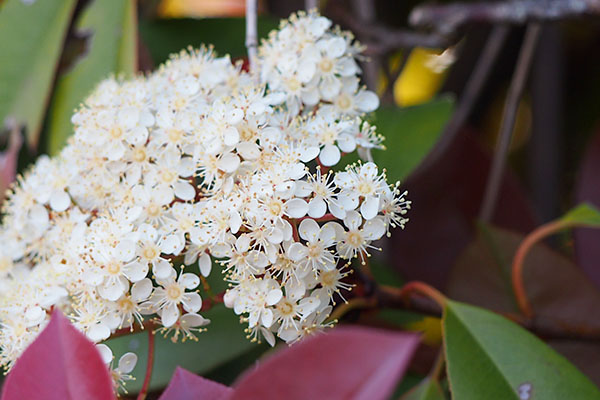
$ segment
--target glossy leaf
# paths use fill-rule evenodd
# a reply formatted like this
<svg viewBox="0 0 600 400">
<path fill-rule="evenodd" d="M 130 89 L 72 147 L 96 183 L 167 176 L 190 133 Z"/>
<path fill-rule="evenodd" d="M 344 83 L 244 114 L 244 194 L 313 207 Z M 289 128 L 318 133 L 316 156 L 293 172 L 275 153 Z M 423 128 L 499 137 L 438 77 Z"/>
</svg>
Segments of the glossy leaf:
<svg viewBox="0 0 600 400">
<path fill-rule="evenodd" d="M 524 269 L 524 281 L 527 294 L 535 312 L 536 320 L 542 323 L 561 326 L 570 326 L 573 330 L 583 331 L 600 329 L 600 292 L 572 261 L 543 244 L 538 244 L 533 247 L 525 260 Z M 450 276 L 446 292 L 451 298 L 498 311 L 511 313 L 518 312 L 511 284 L 511 264 L 514 253 L 524 237 L 520 234 L 488 226 L 480 226 L 479 234 L 460 257 Z M 582 343 L 575 349 L 564 340 L 548 343 L 565 356 L 597 383 L 600 383 L 600 374 L 593 373 L 600 370 L 600 358 L 588 356 L 597 353 L 598 346 L 590 342 Z M 586 347 L 588 351 L 583 351 L 580 347 Z"/>
<path fill-rule="evenodd" d="M 489 398 L 494 399 L 548 399 L 591 399 L 600 398 L 600 392 L 596 386 L 564 358 L 527 331 L 510 321 L 492 312 L 458 302 L 448 301 L 444 313 L 444 342 L 447 360 L 447 368 L 450 386 L 453 398 L 464 400 Z"/>
<path fill-rule="evenodd" d="M 387 399 L 404 373 L 418 345 L 418 335 L 358 327 L 341 327 L 325 334 L 317 335 L 276 353 L 262 362 L 258 368 L 249 371 L 237 382 L 232 399 L 260 398 L 265 399 L 335 399 L 339 398 L 366 399 Z"/>
<path fill-rule="evenodd" d="M 383 151 L 373 150 L 373 156 L 378 165 L 386 167 L 389 182 L 403 181 L 420 163 L 434 146 L 439 138 L 453 110 L 453 101 L 449 98 L 441 98 L 418 106 L 402 108 L 394 107 L 381 107 L 375 114 L 375 123 L 377 127 L 377 132 L 386 137 L 384 144 L 388 150 Z"/>
<path fill-rule="evenodd" d="M 153 373 L 150 385 L 151 391 L 166 387 L 174 372 L 178 366 L 198 374 L 204 375 L 212 370 L 249 352 L 261 347 L 255 343 L 250 342 L 246 337 L 238 317 L 230 309 L 226 309 L 223 305 L 217 305 L 210 310 L 200 313 L 206 318 L 211 320 L 206 331 L 197 335 L 198 341 L 188 340 L 184 342 L 173 343 L 170 339 L 157 334 L 155 338 L 155 349 Z M 129 351 L 135 352 L 140 357 L 132 374 L 137 380 L 127 383 L 127 390 L 132 393 L 138 392 L 141 388 L 146 368 L 147 352 L 147 334 L 143 332 L 112 339 L 107 342 L 117 357 Z M 264 344 L 263 349 L 268 348 Z"/>
<path fill-rule="evenodd" d="M 220 400 L 225 399 L 232 394 L 233 390 L 225 385 L 209 380 L 194 374 L 182 368 L 178 367 L 175 371 L 171 380 L 168 386 L 161 396 L 159 400 L 186 400 L 203 399 Z"/>
<path fill-rule="evenodd" d="M 46 0 L 28 4 L 20 0 L 7 0 L 0 7 L 0 53 L 2 57 L 0 64 L 0 129 L 5 123 L 7 118 L 12 118 L 18 125 L 25 124 L 29 145 L 36 146 L 39 134 L 49 98 L 63 44 L 76 2 L 72 0 Z"/>
<path fill-rule="evenodd" d="M 82 55 L 82 59 L 76 62 L 72 70 L 68 72 L 58 80 L 51 106 L 49 124 L 49 151 L 52 155 L 57 154 L 73 131 L 71 120 L 74 111 L 85 99 L 99 82 L 113 74 L 123 73 L 126 77 L 133 75 L 137 69 L 137 23 L 135 2 L 131 0 L 95 0 L 89 4 L 78 21 L 76 29 L 85 33 L 89 33 L 87 51 Z"/>
<path fill-rule="evenodd" d="M 438 382 L 430 378 L 426 378 L 420 383 L 415 387 L 405 394 L 400 400 L 444 400 L 445 398 L 442 390 Z"/>
<path fill-rule="evenodd" d="M 576 198 L 578 202 L 586 202 L 600 208 L 600 186 L 598 183 L 598 171 L 600 171 L 600 130 L 593 137 L 588 146 L 580 167 L 576 187 Z M 574 244 L 578 263 L 585 272 L 599 288 L 600 286 L 600 268 L 598 268 L 598 261 L 600 258 L 600 229 L 594 228 L 579 228 L 574 231 Z"/>
<path fill-rule="evenodd" d="M 581 226 L 600 227 L 600 210 L 593 206 L 589 204 L 583 204 L 579 205 L 565 214 L 565 215 L 560 218 L 561 221 L 571 224 Z"/>
<path fill-rule="evenodd" d="M 17 361 L 5 380 L 2 393 L 2 400 L 39 399 L 74 400 L 79 399 L 96 400 L 114 399 L 113 382 L 108 370 L 94 344 L 75 328 L 70 323 L 66 317 L 59 311 L 55 311 L 49 323 L 36 339 L 25 351 Z"/>
</svg>

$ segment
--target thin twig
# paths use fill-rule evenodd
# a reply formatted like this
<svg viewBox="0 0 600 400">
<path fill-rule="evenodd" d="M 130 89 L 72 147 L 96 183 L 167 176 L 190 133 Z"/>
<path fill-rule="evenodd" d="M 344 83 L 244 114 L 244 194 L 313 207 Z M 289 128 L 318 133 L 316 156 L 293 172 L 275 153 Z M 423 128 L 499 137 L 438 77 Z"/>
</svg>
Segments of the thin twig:
<svg viewBox="0 0 600 400">
<path fill-rule="evenodd" d="M 596 0 L 511 0 L 509 1 L 462 3 L 455 3 L 443 5 L 423 5 L 414 8 L 409 17 L 410 25 L 417 27 L 432 28 L 441 35 L 450 35 L 455 33 L 463 26 L 469 23 L 484 23 L 523 24 L 535 21 L 551 21 L 597 14 L 600 14 L 600 3 Z"/>
<path fill-rule="evenodd" d="M 147 395 L 152 374 L 154 359 L 154 338 L 155 336 L 153 330 L 148 330 L 148 356 L 147 363 L 146 372 L 142 388 L 138 395 L 137 400 L 144 400 Z"/>
<path fill-rule="evenodd" d="M 483 200 L 480 215 L 480 219 L 485 222 L 489 222 L 494 212 L 506 162 L 506 158 L 511 140 L 513 129 L 517 114 L 518 109 L 532 61 L 541 28 L 540 23 L 531 23 L 527 29 L 517 62 L 516 70 L 511 81 L 504 108 L 500 130 Z"/>
<path fill-rule="evenodd" d="M 466 85 L 458 105 L 444 131 L 441 138 L 432 151 L 414 173 L 425 170 L 443 154 L 451 144 L 469 116 L 477 100 L 485 82 L 486 82 L 510 31 L 509 27 L 505 25 L 496 25 L 492 30 L 487 40 L 484 48 Z"/>
<path fill-rule="evenodd" d="M 247 48 L 248 55 L 249 69 L 252 73 L 256 59 L 257 53 L 257 0 L 246 0 L 246 39 L 245 44 Z"/>
<path fill-rule="evenodd" d="M 306 11 L 310 11 L 316 9 L 318 10 L 319 8 L 319 0 L 305 0 L 305 7 Z"/>
</svg>

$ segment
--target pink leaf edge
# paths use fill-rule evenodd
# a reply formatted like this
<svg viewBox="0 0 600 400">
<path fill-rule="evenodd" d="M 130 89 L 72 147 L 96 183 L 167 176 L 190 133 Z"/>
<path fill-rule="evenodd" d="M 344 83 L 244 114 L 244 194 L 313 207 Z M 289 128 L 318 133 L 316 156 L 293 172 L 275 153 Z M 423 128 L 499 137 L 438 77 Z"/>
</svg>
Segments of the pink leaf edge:
<svg viewBox="0 0 600 400">
<path fill-rule="evenodd" d="M 206 379 L 180 367 L 177 367 L 166 389 L 161 396 L 159 400 L 193 400 L 197 399 L 224 400 L 231 396 L 233 389 L 219 383 Z"/>
<path fill-rule="evenodd" d="M 17 361 L 5 380 L 2 391 L 2 400 L 35 399 L 63 400 L 70 399 L 104 400 L 115 398 L 112 380 L 108 370 L 94 344 L 72 325 L 60 311 L 55 310 L 47 326 L 27 348 Z"/>
</svg>

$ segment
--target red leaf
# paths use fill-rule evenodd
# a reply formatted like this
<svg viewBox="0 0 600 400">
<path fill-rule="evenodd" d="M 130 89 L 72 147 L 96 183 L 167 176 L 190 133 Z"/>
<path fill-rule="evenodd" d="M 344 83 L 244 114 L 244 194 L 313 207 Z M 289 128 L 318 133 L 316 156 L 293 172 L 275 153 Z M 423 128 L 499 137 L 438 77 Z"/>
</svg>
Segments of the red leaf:
<svg viewBox="0 0 600 400">
<path fill-rule="evenodd" d="M 70 323 L 66 317 L 59 311 L 54 311 L 51 319 L 47 326 L 21 356 L 6 378 L 2 393 L 2 400 L 39 399 L 48 399 L 65 400 L 74 399 L 99 400 L 114 399 L 113 384 L 108 370 L 94 344 L 75 328 Z"/>
<path fill-rule="evenodd" d="M 586 153 L 581 165 L 578 178 L 576 194 L 577 203 L 587 202 L 600 208 L 600 186 L 598 183 L 598 173 L 600 170 L 600 130 L 592 139 L 587 148 Z M 579 265 L 597 286 L 600 286 L 600 270 L 598 267 L 598 260 L 600 256 L 600 229 L 586 228 L 575 229 L 575 249 Z"/>
<path fill-rule="evenodd" d="M 273 399 L 367 399 L 372 400 L 388 398 L 403 375 L 419 343 L 418 335 L 394 332 L 361 327 L 340 327 L 326 334 L 316 335 L 273 355 L 256 368 L 246 373 L 235 386 L 234 399 L 260 398 L 264 400 Z"/>
<path fill-rule="evenodd" d="M 409 191 L 408 197 L 413 203 L 407 216 L 411 219 L 402 232 L 393 232 L 389 243 L 383 244 L 389 264 L 397 268 L 406 280 L 422 280 L 443 290 L 454 262 L 475 235 L 473 221 L 477 218 L 488 178 L 489 168 L 491 161 L 490 156 L 477 141 L 474 134 L 466 131 L 456 137 L 444 154 L 428 167 L 412 175 L 401 187 Z M 534 229 L 536 225 L 532 210 L 515 175 L 508 167 L 504 174 L 499 193 L 497 205 L 492 222 L 497 226 L 520 232 L 527 233 Z M 436 251 L 431 251 L 434 242 Z"/>
<path fill-rule="evenodd" d="M 161 396 L 159 400 L 192 400 L 199 399 L 222 400 L 228 398 L 234 390 L 219 383 L 204 378 L 190 372 L 180 367 L 177 367 L 169 384 Z"/>
</svg>

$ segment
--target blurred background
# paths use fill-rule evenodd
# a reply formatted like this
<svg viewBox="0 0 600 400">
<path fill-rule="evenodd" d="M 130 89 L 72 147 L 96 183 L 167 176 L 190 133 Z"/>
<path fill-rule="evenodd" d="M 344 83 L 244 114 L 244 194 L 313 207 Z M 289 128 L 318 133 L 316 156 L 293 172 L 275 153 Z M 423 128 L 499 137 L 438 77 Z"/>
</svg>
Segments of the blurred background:
<svg viewBox="0 0 600 400">
<path fill-rule="evenodd" d="M 323 0 L 319 2 L 260 0 L 258 30 L 262 38 L 293 12 L 317 5 L 322 13 L 344 29 L 350 29 L 364 46 L 363 83 L 380 95 L 382 106 L 371 118 L 386 139 L 387 151 L 374 154 L 375 160 L 387 169 L 390 180 L 400 180 L 412 203 L 406 230 L 395 233 L 374 257 L 369 273 L 378 283 L 397 286 L 408 280 L 422 280 L 442 290 L 451 297 L 508 313 L 516 310 L 507 272 L 514 251 L 523 236 L 541 224 L 556 219 L 581 201 L 600 206 L 600 10 L 598 0 L 524 0 L 462 3 L 379 0 Z M 114 73 L 128 77 L 150 71 L 183 48 L 212 44 L 219 54 L 229 53 L 235 59 L 244 59 L 245 0 L 5 0 L 0 2 L 0 138 L 3 152 L 0 158 L 0 188 L 4 193 L 11 181 L 41 154 L 56 154 L 72 132 L 70 115 L 100 80 Z M 535 263 L 526 277 L 526 285 L 534 294 L 533 302 L 543 316 L 568 320 L 585 330 L 600 329 L 600 234 L 588 228 L 554 237 L 536 253 Z M 154 388 L 165 386 L 176 364 L 227 384 L 267 349 L 246 341 L 234 314 L 216 306 L 206 317 L 223 320 L 218 331 L 210 329 L 196 342 L 178 348 L 163 340 L 157 349 Z M 439 319 L 393 310 L 350 311 L 344 318 L 349 321 L 424 331 L 431 348 L 422 349 L 423 368 L 413 366 L 414 383 L 427 371 L 440 341 Z M 599 342 L 562 339 L 548 342 L 572 361 L 595 381 L 600 384 L 600 347 Z M 123 351 L 142 346 L 146 336 L 119 338 Z M 355 273 L 356 289 L 350 297 L 368 295 L 372 288 Z M 191 346 L 198 346 L 205 355 L 200 361 Z M 146 362 L 142 356 L 134 374 L 141 373 Z"/>
</svg>

